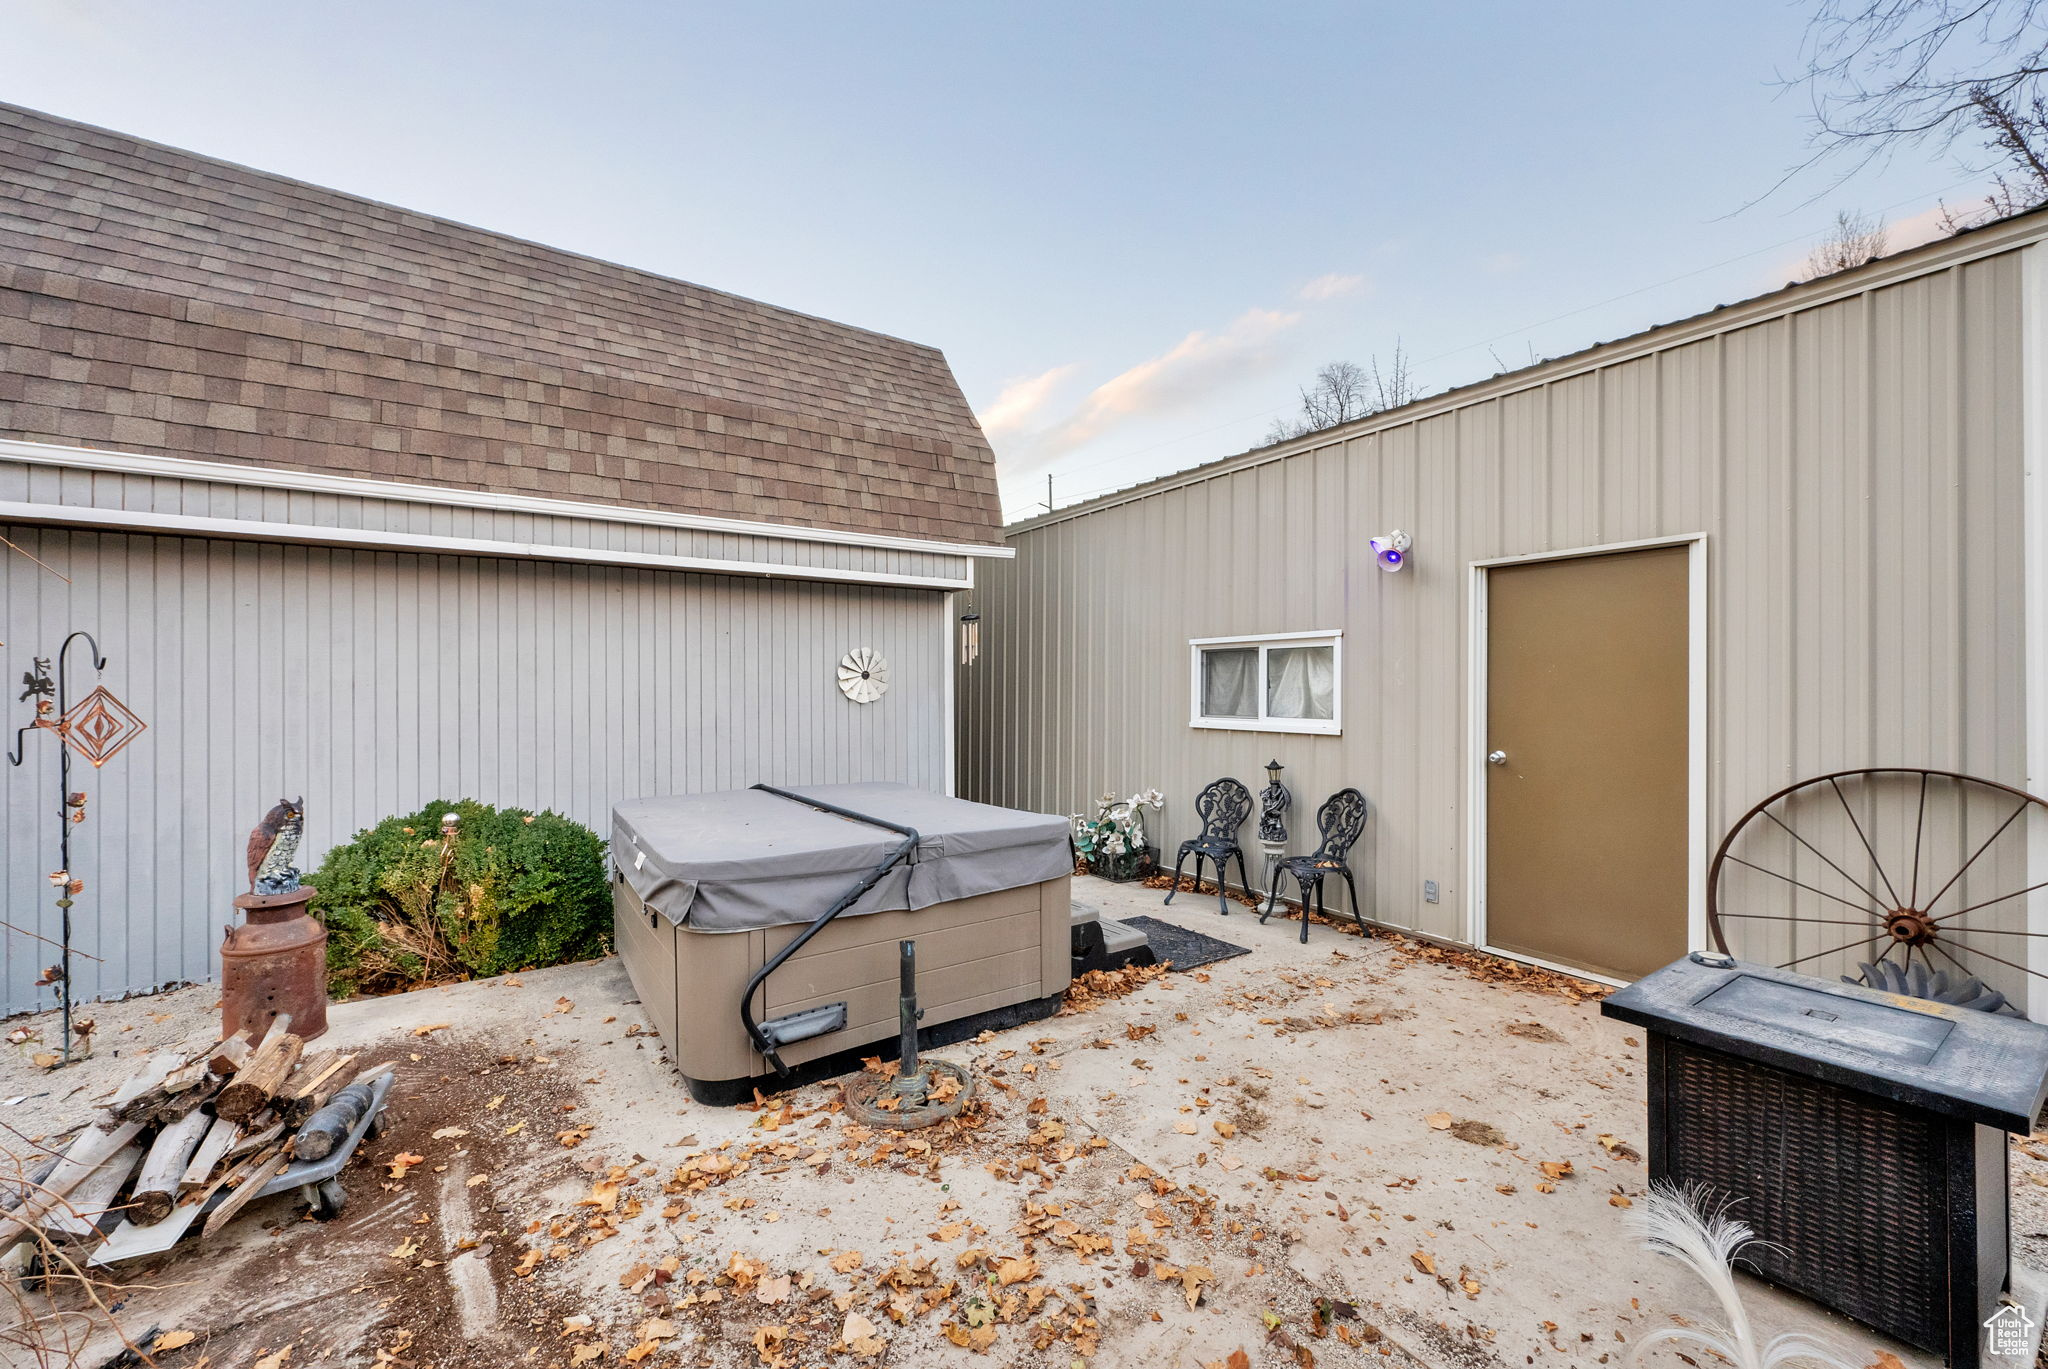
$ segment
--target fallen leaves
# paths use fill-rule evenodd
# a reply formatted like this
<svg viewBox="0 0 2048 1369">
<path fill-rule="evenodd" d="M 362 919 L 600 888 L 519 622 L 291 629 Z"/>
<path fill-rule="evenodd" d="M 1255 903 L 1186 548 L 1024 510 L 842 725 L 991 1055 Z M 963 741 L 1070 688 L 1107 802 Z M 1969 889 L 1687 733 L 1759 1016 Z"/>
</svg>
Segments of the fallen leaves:
<svg viewBox="0 0 2048 1369">
<path fill-rule="evenodd" d="M 450 1029 L 453 1023 L 442 1022 L 415 1027 L 411 1034 L 416 1037 L 424 1037 L 438 1031 Z"/>
<path fill-rule="evenodd" d="M 840 1342 L 846 1349 L 857 1355 L 872 1356 L 881 1354 L 886 1348 L 886 1342 L 879 1337 L 879 1328 L 870 1320 L 858 1312 L 848 1312 L 842 1327 Z"/>
<path fill-rule="evenodd" d="M 1434 1130 L 1448 1130 L 1452 1127 L 1454 1119 L 1451 1113 L 1443 1111 L 1439 1111 L 1427 1115 L 1424 1119 L 1427 1125 Z"/>
<path fill-rule="evenodd" d="M 163 1333 L 156 1338 L 151 1347 L 151 1354 L 159 1354 L 180 1348 L 191 1343 L 196 1337 L 196 1333 L 180 1330 Z"/>
<path fill-rule="evenodd" d="M 579 1145 L 593 1133 L 593 1125 L 586 1124 L 557 1133 L 557 1140 L 563 1148 L 573 1148 Z"/>
<path fill-rule="evenodd" d="M 1000 1285 L 1007 1286 L 1036 1277 L 1039 1271 L 1039 1265 L 1035 1258 L 1027 1256 L 1021 1258 L 1005 1259 L 1000 1262 L 997 1269 L 997 1277 Z"/>
<path fill-rule="evenodd" d="M 1410 1259 L 1419 1272 L 1430 1275 L 1435 1275 L 1436 1271 L 1434 1257 L 1425 1251 L 1418 1250 L 1411 1254 Z"/>
<path fill-rule="evenodd" d="M 863 1253 L 855 1249 L 842 1252 L 830 1262 L 830 1266 L 834 1271 L 842 1274 L 855 1272 L 862 1267 L 864 1260 Z"/>
<path fill-rule="evenodd" d="M 388 1171 L 392 1179 L 404 1179 L 410 1169 L 426 1163 L 424 1156 L 408 1152 L 402 1152 L 389 1162 Z"/>
<path fill-rule="evenodd" d="M 263 1356 L 252 1365 L 250 1369 L 282 1369 L 289 1363 L 294 1347 L 291 1343 L 278 1350 Z"/>
</svg>

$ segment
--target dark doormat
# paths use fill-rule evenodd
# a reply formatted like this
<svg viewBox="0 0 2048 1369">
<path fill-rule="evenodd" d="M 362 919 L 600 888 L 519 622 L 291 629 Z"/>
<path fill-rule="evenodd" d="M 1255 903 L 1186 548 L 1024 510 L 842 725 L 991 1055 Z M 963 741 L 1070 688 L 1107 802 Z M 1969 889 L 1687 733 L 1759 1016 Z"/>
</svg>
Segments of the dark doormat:
<svg viewBox="0 0 2048 1369">
<path fill-rule="evenodd" d="M 1228 942 L 1149 916 L 1119 918 L 1122 923 L 1145 933 L 1156 961 L 1162 963 L 1170 962 L 1173 970 L 1182 971 L 1249 953 L 1250 948 Z"/>
</svg>

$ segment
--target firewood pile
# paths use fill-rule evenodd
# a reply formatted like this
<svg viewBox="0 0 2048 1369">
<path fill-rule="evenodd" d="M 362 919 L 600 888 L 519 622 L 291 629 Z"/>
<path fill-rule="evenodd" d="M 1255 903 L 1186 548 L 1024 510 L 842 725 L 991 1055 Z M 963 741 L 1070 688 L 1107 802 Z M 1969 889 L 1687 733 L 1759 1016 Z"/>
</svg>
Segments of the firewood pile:
<svg viewBox="0 0 2048 1369">
<path fill-rule="evenodd" d="M 381 1100 L 380 1080 L 394 1065 L 358 1069 L 356 1055 L 330 1049 L 308 1054 L 287 1013 L 279 1015 L 259 1039 L 229 1037 L 201 1051 L 171 1050 L 156 1052 L 106 1100 L 69 1142 L 16 1162 L 19 1171 L 0 1175 L 0 1252 L 27 1238 L 56 1243 L 100 1264 L 167 1249 L 203 1219 L 202 1241 L 232 1220 L 294 1161 L 322 1161 L 334 1156 Z"/>
</svg>

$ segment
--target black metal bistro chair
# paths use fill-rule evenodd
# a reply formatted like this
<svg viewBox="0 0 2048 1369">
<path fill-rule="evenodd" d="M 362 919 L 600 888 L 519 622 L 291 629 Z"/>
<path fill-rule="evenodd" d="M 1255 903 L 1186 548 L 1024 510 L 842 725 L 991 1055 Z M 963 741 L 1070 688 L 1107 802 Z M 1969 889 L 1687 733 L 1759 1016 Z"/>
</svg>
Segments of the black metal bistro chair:
<svg viewBox="0 0 2048 1369">
<path fill-rule="evenodd" d="M 1204 857 L 1215 863 L 1220 912 L 1228 916 L 1228 904 L 1224 881 L 1226 863 L 1233 854 L 1237 858 L 1242 882 L 1247 891 L 1251 889 L 1244 855 L 1236 835 L 1251 813 L 1253 798 L 1249 788 L 1234 778 L 1225 777 L 1206 785 L 1196 799 L 1196 811 L 1202 823 L 1200 835 L 1181 844 L 1177 854 L 1173 885 L 1164 902 L 1169 905 L 1177 891 L 1182 866 L 1191 853 L 1195 858 L 1194 879 L 1198 886 Z"/>
<path fill-rule="evenodd" d="M 1259 920 L 1263 925 L 1276 907 L 1282 874 L 1294 877 L 1301 895 L 1302 912 L 1301 943 L 1307 944 L 1311 897 L 1318 913 L 1328 915 L 1323 893 L 1325 877 L 1339 873 L 1349 889 L 1352 914 L 1362 933 L 1365 929 L 1360 912 L 1354 877 L 1347 856 L 1363 832 L 1367 817 L 1366 797 L 1357 789 L 1346 787 L 1331 795 L 1318 809 L 1316 818 L 1321 840 L 1314 853 L 1284 859 L 1276 864 L 1271 892 Z"/>
</svg>

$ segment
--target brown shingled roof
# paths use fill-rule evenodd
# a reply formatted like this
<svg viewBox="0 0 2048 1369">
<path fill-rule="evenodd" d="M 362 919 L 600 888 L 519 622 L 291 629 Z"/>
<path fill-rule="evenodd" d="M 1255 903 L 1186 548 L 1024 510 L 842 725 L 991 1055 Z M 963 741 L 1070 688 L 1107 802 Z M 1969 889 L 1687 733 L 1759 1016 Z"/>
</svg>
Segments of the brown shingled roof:
<svg viewBox="0 0 2048 1369">
<path fill-rule="evenodd" d="M 995 542 L 1001 527 L 992 454 L 943 357 L 936 349 L 0 104 L 0 436 L 620 504 L 725 517 L 961 542 Z"/>
</svg>

